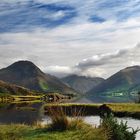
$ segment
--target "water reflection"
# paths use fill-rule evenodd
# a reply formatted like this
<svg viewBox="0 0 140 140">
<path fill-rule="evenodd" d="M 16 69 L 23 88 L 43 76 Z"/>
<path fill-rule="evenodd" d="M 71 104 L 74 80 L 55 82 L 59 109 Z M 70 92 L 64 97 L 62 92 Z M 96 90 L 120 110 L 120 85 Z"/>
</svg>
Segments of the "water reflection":
<svg viewBox="0 0 140 140">
<path fill-rule="evenodd" d="M 19 123 L 32 124 L 38 121 L 41 121 L 43 125 L 44 124 L 47 124 L 51 122 L 51 119 L 44 113 L 43 108 L 44 103 L 42 102 L 21 102 L 17 103 L 0 103 L 0 123 L 8 124 L 13 123 Z M 85 116 L 83 119 L 88 123 L 95 126 L 95 125 L 98 126 L 100 122 L 100 117 L 98 116 Z M 133 127 L 135 130 L 138 126 L 140 129 L 140 120 L 138 120 L 130 118 L 120 118 L 122 119 L 117 119 L 119 120 L 128 121 L 128 126 Z M 140 140 L 140 131 L 137 135 L 137 136 L 136 140 Z"/>
<path fill-rule="evenodd" d="M 41 115 L 40 111 L 43 103 L 39 102 L 36 103 L 32 102 L 22 102 L 20 103 L 0 103 L 0 123 L 6 123 L 4 124 L 15 123 L 21 123 L 32 124 L 37 121 L 40 120 L 41 120 Z"/>
</svg>

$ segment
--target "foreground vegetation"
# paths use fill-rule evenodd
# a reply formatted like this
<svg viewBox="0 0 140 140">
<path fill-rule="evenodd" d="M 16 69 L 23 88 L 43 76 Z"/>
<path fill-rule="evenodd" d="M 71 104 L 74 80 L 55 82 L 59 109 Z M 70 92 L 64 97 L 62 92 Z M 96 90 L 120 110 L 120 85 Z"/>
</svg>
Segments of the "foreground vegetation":
<svg viewBox="0 0 140 140">
<path fill-rule="evenodd" d="M 88 125 L 81 122 L 78 122 L 77 126 L 73 126 L 75 125 L 74 122 L 70 125 L 72 126 L 66 129 L 68 130 L 62 131 L 50 131 L 48 126 L 48 129 L 47 127 L 41 128 L 37 126 L 18 125 L 1 125 L 0 128 L 0 139 L 3 140 L 107 140 L 107 136 L 104 136 L 104 133 L 102 133 L 102 130 L 98 128 L 95 129 Z"/>
<path fill-rule="evenodd" d="M 81 119 L 79 117 L 70 119 L 71 118 L 66 117 L 66 115 L 62 108 L 56 109 L 58 110 L 54 110 L 50 107 L 49 114 L 52 120 L 52 122 L 46 126 L 41 124 L 42 123 L 37 123 L 31 126 L 26 125 L 22 124 L 0 125 L 0 140 L 135 140 L 136 134 L 139 130 L 133 130 L 132 132 L 128 131 L 129 127 L 128 129 L 127 123 L 122 123 L 124 122 L 118 123 L 117 121 L 112 115 L 108 116 L 104 115 L 99 126 L 98 127 L 87 124 Z"/>
</svg>

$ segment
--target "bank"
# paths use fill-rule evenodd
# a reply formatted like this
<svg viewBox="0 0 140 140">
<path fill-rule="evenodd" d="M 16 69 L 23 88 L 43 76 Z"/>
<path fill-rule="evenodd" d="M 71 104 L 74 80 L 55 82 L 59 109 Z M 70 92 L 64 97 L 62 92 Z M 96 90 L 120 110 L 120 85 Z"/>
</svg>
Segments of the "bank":
<svg viewBox="0 0 140 140">
<path fill-rule="evenodd" d="M 68 103 L 65 103 L 61 104 L 45 104 L 44 107 L 45 112 L 47 113 L 47 109 L 51 107 L 51 108 L 55 108 L 62 107 L 66 112 L 66 114 L 71 115 L 74 111 L 74 109 L 77 113 L 78 111 L 82 114 L 80 115 L 86 115 L 84 116 L 91 115 L 99 115 L 100 113 L 100 108 L 103 104 L 82 104 L 70 103 L 66 104 Z M 132 103 L 112 103 L 108 104 L 104 104 L 105 105 L 109 108 L 110 108 L 113 114 L 117 117 L 134 117 L 132 118 L 140 119 L 140 104 Z"/>
</svg>

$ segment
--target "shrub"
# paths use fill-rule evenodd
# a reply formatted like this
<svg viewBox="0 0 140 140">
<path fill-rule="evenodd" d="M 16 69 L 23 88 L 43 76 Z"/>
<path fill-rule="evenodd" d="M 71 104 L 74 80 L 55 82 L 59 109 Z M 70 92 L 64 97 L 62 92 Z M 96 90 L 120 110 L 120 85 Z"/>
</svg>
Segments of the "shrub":
<svg viewBox="0 0 140 140">
<path fill-rule="evenodd" d="M 108 133 L 109 131 L 108 135 L 109 133 L 109 140 L 135 140 L 136 136 L 136 134 L 139 130 L 138 129 L 134 130 L 135 129 L 131 128 L 133 130 L 131 131 L 127 129 L 130 129 L 130 126 L 129 128 L 126 121 L 125 123 L 122 121 L 119 123 L 116 118 L 113 117 L 113 115 L 111 115 L 108 117 L 105 116 L 101 121 L 101 127 L 103 127 Z"/>
</svg>

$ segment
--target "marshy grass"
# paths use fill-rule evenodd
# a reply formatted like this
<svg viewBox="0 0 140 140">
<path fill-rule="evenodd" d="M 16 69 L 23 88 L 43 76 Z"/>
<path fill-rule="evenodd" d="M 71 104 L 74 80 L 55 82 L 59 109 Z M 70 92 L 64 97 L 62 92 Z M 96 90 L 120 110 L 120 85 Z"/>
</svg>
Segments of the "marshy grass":
<svg viewBox="0 0 140 140">
<path fill-rule="evenodd" d="M 135 118 L 140 119 L 140 104 L 132 103 L 108 103 L 110 104 L 106 103 L 108 104 L 104 104 L 111 109 L 115 116 L 120 117 L 131 117 Z M 58 104 L 60 105 L 54 104 L 48 104 L 44 105 L 44 110 L 45 110 L 49 107 L 61 107 L 65 110 L 67 110 L 67 114 L 69 115 L 71 113 L 69 113 L 71 109 L 72 108 L 81 109 L 79 108 L 84 108 L 84 112 L 83 115 L 100 115 L 100 109 L 99 109 L 102 104 L 82 104 L 71 103 L 67 104 Z"/>
<path fill-rule="evenodd" d="M 113 103 L 111 104 L 107 104 L 107 106 L 111 108 L 114 112 L 124 112 L 122 111 L 131 112 L 140 112 L 140 104 L 136 103 Z"/>
<path fill-rule="evenodd" d="M 9 125 L 0 125 L 0 140 L 18 140 L 23 137 L 25 133 L 31 129 L 29 126 L 22 124 L 11 124 Z"/>
<path fill-rule="evenodd" d="M 47 114 L 49 108 L 57 110 L 57 108 L 62 108 L 62 109 L 66 114 L 68 116 L 76 116 L 74 117 L 79 116 L 77 117 L 81 116 L 92 115 L 96 115 L 98 112 L 98 108 L 99 108 L 101 104 L 100 105 L 94 104 L 78 104 L 72 103 L 66 104 L 63 103 L 59 104 L 48 104 L 44 105 L 44 110 Z"/>
<path fill-rule="evenodd" d="M 98 128 L 92 127 L 92 126 L 85 123 L 80 119 L 79 120 L 75 120 L 73 119 L 72 121 L 68 120 L 66 121 L 69 121 L 68 126 L 66 122 L 65 125 L 67 128 L 65 127 L 66 129 L 62 131 L 62 126 L 61 128 L 62 123 L 64 126 L 64 119 L 63 122 L 59 121 L 60 128 L 56 129 L 56 125 L 54 128 L 54 123 L 52 128 L 52 125 L 45 126 L 43 127 L 38 121 L 38 124 L 35 124 L 32 126 L 18 124 L 4 125 L 0 125 L 0 140 L 108 140 L 108 137 L 104 132 L 102 128 Z M 51 128 L 51 130 L 50 131 L 50 126 Z"/>
<path fill-rule="evenodd" d="M 106 105 L 112 109 L 114 111 L 123 111 L 136 112 L 140 112 L 140 104 L 138 103 L 106 103 Z M 45 107 L 49 107 L 49 106 L 53 107 L 51 106 L 67 107 L 72 107 L 70 108 L 75 107 L 79 107 L 84 108 L 89 107 L 93 107 L 97 108 L 101 106 L 103 104 L 89 104 L 81 103 L 83 104 L 77 103 L 63 103 L 59 104 L 46 104 Z"/>
<path fill-rule="evenodd" d="M 125 103 L 119 104 L 115 103 L 117 104 L 107 104 L 107 105 L 113 112 L 115 116 L 120 117 L 130 117 L 138 119 L 140 119 L 140 104 L 132 103 Z"/>
<path fill-rule="evenodd" d="M 60 107 L 56 108 L 58 109 L 54 108 L 49 107 L 48 109 L 48 113 L 50 117 L 52 122 L 49 126 L 49 129 L 52 130 L 58 130 L 62 131 L 68 129 L 70 123 L 65 113 L 61 107 L 59 108 Z"/>
<path fill-rule="evenodd" d="M 62 131 L 72 128 L 70 127 L 75 125 L 72 125 L 82 121 L 82 118 L 81 118 L 83 115 L 84 109 L 82 108 L 76 109 L 78 108 L 72 108 L 69 110 L 67 110 L 67 109 L 60 106 L 50 106 L 47 108 L 47 112 L 50 117 L 52 122 L 49 126 L 51 130 L 57 130 Z M 69 117 L 68 118 L 68 113 L 71 116 Z"/>
<path fill-rule="evenodd" d="M 0 125 L 0 140 L 135 140 L 135 136 L 138 130 L 132 132 L 132 133 L 128 131 L 127 123 L 118 123 L 116 119 L 113 117 L 102 118 L 102 120 L 99 127 L 92 126 L 89 124 L 85 123 L 82 119 L 83 113 L 85 108 L 72 108 L 70 113 L 68 113 L 72 115 L 69 117 L 67 116 L 68 110 L 64 110 L 67 108 L 63 108 L 60 106 L 49 106 L 47 109 L 49 115 L 52 121 L 51 123 L 47 125 L 43 125 L 39 122 L 37 122 L 33 125 L 31 126 L 23 124 L 19 124 L 15 125 L 16 124 L 6 125 Z"/>
</svg>

